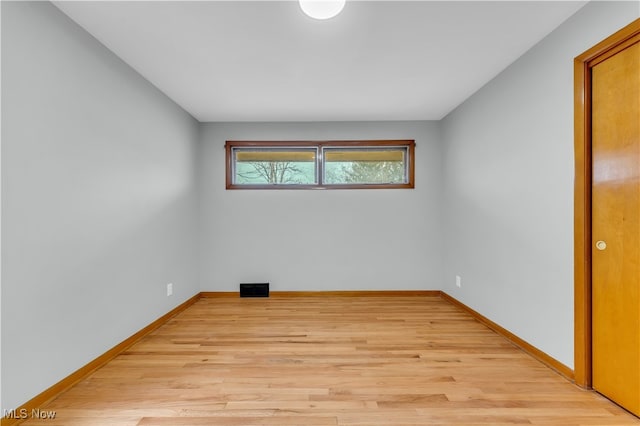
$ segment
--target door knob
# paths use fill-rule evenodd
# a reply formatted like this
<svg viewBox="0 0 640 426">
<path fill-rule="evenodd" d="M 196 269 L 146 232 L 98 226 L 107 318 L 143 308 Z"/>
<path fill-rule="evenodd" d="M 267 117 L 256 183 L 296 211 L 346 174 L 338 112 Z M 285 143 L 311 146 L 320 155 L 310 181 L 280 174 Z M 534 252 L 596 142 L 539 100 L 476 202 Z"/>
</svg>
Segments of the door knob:
<svg viewBox="0 0 640 426">
<path fill-rule="evenodd" d="M 596 242 L 596 248 L 601 251 L 606 249 L 607 245 L 605 241 L 600 240 Z"/>
</svg>

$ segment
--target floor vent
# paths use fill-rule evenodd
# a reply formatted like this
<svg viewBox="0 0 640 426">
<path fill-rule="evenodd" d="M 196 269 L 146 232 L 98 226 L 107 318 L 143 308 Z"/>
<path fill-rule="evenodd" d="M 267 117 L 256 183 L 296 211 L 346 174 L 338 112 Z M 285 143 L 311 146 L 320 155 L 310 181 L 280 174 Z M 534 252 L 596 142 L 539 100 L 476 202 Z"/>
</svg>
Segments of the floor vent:
<svg viewBox="0 0 640 426">
<path fill-rule="evenodd" d="M 269 283 L 240 283 L 240 297 L 269 297 Z"/>
</svg>

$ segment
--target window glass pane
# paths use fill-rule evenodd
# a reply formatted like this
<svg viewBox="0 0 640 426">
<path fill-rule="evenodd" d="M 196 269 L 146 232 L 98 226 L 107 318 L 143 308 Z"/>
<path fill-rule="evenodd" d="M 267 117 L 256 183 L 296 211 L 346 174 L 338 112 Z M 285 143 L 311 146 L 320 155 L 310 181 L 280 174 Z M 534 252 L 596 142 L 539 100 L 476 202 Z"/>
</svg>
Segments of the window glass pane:
<svg viewBox="0 0 640 426">
<path fill-rule="evenodd" d="M 407 183 L 407 169 L 406 165 L 407 147 L 363 148 L 333 148 L 325 147 L 323 151 L 324 159 L 324 183 L 329 184 L 398 184 Z"/>
<path fill-rule="evenodd" d="M 283 184 L 281 185 L 313 184 L 317 183 L 317 167 L 316 163 L 317 153 L 317 148 L 233 148 L 234 168 L 234 184 L 263 185 Z"/>
<path fill-rule="evenodd" d="M 414 140 L 359 140 L 355 141 L 227 141 L 226 148 L 226 189 L 277 189 L 286 188 L 309 189 L 347 189 L 414 188 Z"/>
</svg>

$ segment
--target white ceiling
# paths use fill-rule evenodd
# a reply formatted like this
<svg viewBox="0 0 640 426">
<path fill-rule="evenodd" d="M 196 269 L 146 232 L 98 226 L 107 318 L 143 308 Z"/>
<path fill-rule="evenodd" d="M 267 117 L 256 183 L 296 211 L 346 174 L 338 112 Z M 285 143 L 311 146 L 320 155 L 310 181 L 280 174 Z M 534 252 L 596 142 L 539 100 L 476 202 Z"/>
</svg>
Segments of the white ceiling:
<svg viewBox="0 0 640 426">
<path fill-rule="evenodd" d="M 329 21 L 317 21 L 305 16 L 295 1 L 63 1 L 54 4 L 162 91 L 200 121 L 338 121 L 363 120 L 436 120 L 442 118 L 585 4 L 578 1 L 469 1 L 348 1 L 342 13 Z"/>
</svg>

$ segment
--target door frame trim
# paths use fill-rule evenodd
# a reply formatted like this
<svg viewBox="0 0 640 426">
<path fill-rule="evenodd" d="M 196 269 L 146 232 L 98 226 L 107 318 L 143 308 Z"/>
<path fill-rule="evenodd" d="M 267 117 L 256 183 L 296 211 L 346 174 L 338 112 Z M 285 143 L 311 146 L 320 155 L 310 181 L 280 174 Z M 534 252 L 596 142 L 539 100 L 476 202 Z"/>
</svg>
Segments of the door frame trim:
<svg viewBox="0 0 640 426">
<path fill-rule="evenodd" d="M 592 283 L 591 266 L 591 161 L 591 71 L 592 67 L 640 40 L 640 18 L 636 20 L 575 58 L 574 63 L 574 145 L 575 169 L 574 192 L 574 372 L 576 384 L 583 387 L 590 388 L 592 384 L 591 325 L 591 287 Z"/>
</svg>

